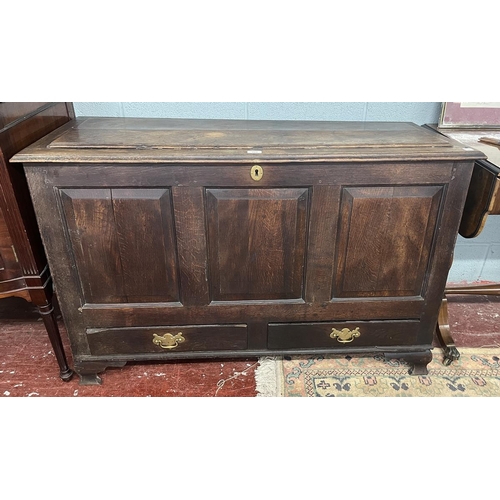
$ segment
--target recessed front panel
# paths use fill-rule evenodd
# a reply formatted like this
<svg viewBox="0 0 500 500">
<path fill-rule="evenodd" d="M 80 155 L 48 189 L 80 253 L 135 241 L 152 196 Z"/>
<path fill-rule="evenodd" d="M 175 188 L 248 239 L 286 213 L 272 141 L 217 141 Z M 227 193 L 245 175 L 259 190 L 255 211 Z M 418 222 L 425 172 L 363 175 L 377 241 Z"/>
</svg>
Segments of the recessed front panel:
<svg viewBox="0 0 500 500">
<path fill-rule="evenodd" d="M 179 297 L 170 190 L 166 189 L 67 189 L 61 190 L 62 203 L 70 241 L 86 301 L 92 303 L 115 303 L 160 302 L 177 301 Z"/>
<path fill-rule="evenodd" d="M 338 243 L 336 257 L 333 297 L 417 296 L 422 293 L 426 268 L 429 264 L 429 259 L 437 221 L 439 205 L 443 192 L 442 186 L 408 186 L 404 187 L 351 187 L 343 189 L 340 214 Z"/>
<path fill-rule="evenodd" d="M 207 189 L 206 195 L 211 294 L 214 301 L 298 299 L 302 298 L 303 292 L 307 223 L 308 188 L 291 188 L 289 189 Z"/>
</svg>

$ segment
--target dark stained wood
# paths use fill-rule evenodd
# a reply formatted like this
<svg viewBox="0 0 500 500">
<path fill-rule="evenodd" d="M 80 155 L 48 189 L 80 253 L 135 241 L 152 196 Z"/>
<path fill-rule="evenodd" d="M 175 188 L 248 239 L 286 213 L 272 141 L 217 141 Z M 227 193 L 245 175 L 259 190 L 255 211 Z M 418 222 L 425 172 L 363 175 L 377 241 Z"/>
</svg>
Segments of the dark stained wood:
<svg viewBox="0 0 500 500">
<path fill-rule="evenodd" d="M 407 187 L 373 187 L 347 188 L 343 189 L 340 216 L 339 239 L 335 280 L 334 297 L 405 296 L 421 295 L 432 240 L 434 235 L 438 210 L 444 190 L 439 186 L 409 186 Z"/>
<path fill-rule="evenodd" d="M 460 235 L 466 238 L 473 238 L 479 235 L 484 227 L 488 216 L 500 214 L 500 167 L 484 161 L 478 161 L 475 164 L 459 230 Z"/>
<path fill-rule="evenodd" d="M 348 320 L 354 318 L 361 320 L 419 318 L 425 306 L 425 301 L 421 298 L 399 300 L 382 297 L 378 300 L 362 300 L 336 299 L 328 303 L 308 303 L 302 300 L 266 301 L 239 301 L 213 302 L 207 307 L 185 307 L 182 303 L 158 304 L 109 304 L 101 305 L 85 304 L 80 315 L 86 324 L 111 327 L 118 324 L 127 326 L 156 325 L 174 324 L 218 323 L 222 320 L 233 323 L 247 317 L 255 321 L 292 322 L 306 321 L 311 322 L 334 318 L 340 320 Z"/>
<path fill-rule="evenodd" d="M 208 358 L 255 355 L 380 352 L 412 359 L 417 373 L 423 373 L 430 358 L 433 334 L 474 162 L 484 155 L 412 124 L 364 124 L 111 119 L 78 120 L 16 156 L 24 165 L 57 286 L 78 373 L 84 383 L 96 383 L 98 371 L 115 362 Z M 170 352 L 158 352 L 150 337 L 154 331 L 173 333 L 170 328 L 192 334 L 192 343 L 184 342 Z M 329 337 L 333 328 L 360 328 L 363 335 L 344 345 Z M 254 181 L 250 174 L 255 164 L 263 168 L 263 178 Z"/>
<path fill-rule="evenodd" d="M 303 188 L 297 189 L 231 189 L 207 190 L 207 218 L 210 264 L 209 280 L 212 285 L 212 301 L 248 300 L 273 300 L 302 298 L 304 275 L 307 217 L 308 190 Z"/>
<path fill-rule="evenodd" d="M 403 158 L 411 160 L 461 159 L 483 157 L 476 151 L 464 150 L 463 145 L 410 123 L 323 122 L 295 121 L 205 120 L 174 119 L 108 118 L 79 118 L 63 130 L 43 139 L 19 154 L 16 161 L 97 163 L 101 162 L 122 163 L 162 163 L 166 162 L 189 163 L 215 163 L 219 165 L 228 162 L 281 162 L 285 161 L 332 162 L 394 161 Z"/>
<path fill-rule="evenodd" d="M 16 256 L 12 241 L 2 210 L 0 208 L 0 282 L 5 282 L 22 276 L 22 274 L 18 260 Z"/>
<path fill-rule="evenodd" d="M 83 189 L 61 190 L 61 195 L 65 218 L 83 292 L 85 302 L 96 303 L 105 303 L 128 302 L 124 291 L 124 277 L 122 271 L 119 250 L 118 238 L 114 218 L 111 190 L 107 189 L 93 190 Z"/>
<path fill-rule="evenodd" d="M 177 301 L 179 297 L 174 229 L 170 191 L 163 189 L 67 189 L 61 191 L 62 203 L 73 251 L 87 302 L 93 303 L 142 302 L 162 302 Z"/>
<path fill-rule="evenodd" d="M 12 156 L 21 150 L 74 118 L 72 103 L 10 103 L 2 102 L 0 106 L 0 299 L 13 296 L 20 297 L 31 302 L 37 306 L 43 320 L 58 363 L 62 380 L 66 381 L 71 378 L 72 372 L 67 363 L 52 305 L 53 290 L 51 276 L 40 235 L 24 172 L 22 166 L 11 161 Z"/>
<path fill-rule="evenodd" d="M 182 325 L 178 326 L 158 327 L 101 329 L 87 330 L 91 355 L 138 354 L 144 353 L 165 355 L 170 353 L 188 351 L 193 352 L 210 350 L 214 351 L 221 350 L 243 350 L 247 348 L 247 325 Z M 174 335 L 181 333 L 184 340 L 172 349 L 163 348 L 153 343 L 154 335 L 162 336 L 168 333 Z"/>
<path fill-rule="evenodd" d="M 299 348 L 334 348 L 349 349 L 353 347 L 369 347 L 404 345 L 414 345 L 418 339 L 419 321 L 373 321 L 369 322 L 357 321 L 342 323 L 297 323 L 269 324 L 268 331 L 268 348 L 275 350 Z M 352 331 L 359 329 L 360 335 L 354 338 L 351 342 L 343 343 L 330 336 L 334 328 L 340 331 L 345 328 Z"/>
<path fill-rule="evenodd" d="M 187 306 L 194 305 L 206 305 L 210 302 L 208 283 L 208 262 L 205 223 L 205 216 L 204 193 L 202 188 L 172 188 L 175 225 L 179 262 L 179 269 L 181 288 L 181 299 L 183 304 Z"/>
<path fill-rule="evenodd" d="M 179 300 L 178 271 L 176 249 L 174 238 L 174 223 L 170 189 L 112 189 L 113 209 L 118 239 L 125 294 L 128 302 L 173 302 Z M 134 229 L 131 234 L 130 228 Z"/>
<path fill-rule="evenodd" d="M 323 186 L 319 185 L 313 187 L 311 204 L 307 258 L 305 300 L 309 303 L 324 303 L 331 300 L 332 294 L 333 272 L 334 262 L 333 257 L 336 245 L 337 232 L 331 229 L 338 226 L 338 218 L 341 188 L 340 186 Z"/>
</svg>

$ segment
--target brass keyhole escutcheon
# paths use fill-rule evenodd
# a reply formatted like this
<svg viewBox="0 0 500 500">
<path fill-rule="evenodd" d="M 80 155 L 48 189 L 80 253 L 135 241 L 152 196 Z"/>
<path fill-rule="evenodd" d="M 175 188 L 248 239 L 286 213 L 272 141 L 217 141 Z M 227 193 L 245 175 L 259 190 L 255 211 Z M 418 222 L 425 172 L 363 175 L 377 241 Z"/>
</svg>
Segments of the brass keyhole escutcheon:
<svg viewBox="0 0 500 500">
<path fill-rule="evenodd" d="M 251 177 L 254 181 L 258 181 L 262 179 L 263 175 L 263 170 L 261 166 L 259 165 L 253 165 L 251 169 Z"/>
</svg>

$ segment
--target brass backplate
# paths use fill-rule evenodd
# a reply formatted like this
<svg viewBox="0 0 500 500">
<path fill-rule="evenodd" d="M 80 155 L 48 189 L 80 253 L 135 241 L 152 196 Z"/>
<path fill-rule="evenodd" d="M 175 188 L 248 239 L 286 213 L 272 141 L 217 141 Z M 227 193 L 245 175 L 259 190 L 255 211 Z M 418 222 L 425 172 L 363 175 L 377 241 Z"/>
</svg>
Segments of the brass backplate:
<svg viewBox="0 0 500 500">
<path fill-rule="evenodd" d="M 334 339 L 336 338 L 338 342 L 343 343 L 348 343 L 352 342 L 355 338 L 359 337 L 361 334 L 358 326 L 353 330 L 346 328 L 341 329 L 343 330 L 338 330 L 333 327 L 330 337 Z"/>
<path fill-rule="evenodd" d="M 263 175 L 263 170 L 261 166 L 259 165 L 253 165 L 251 168 L 251 177 L 254 181 L 258 181 L 262 179 Z"/>
<path fill-rule="evenodd" d="M 153 343 L 164 349 L 173 349 L 177 347 L 181 343 L 185 341 L 185 339 L 182 334 L 182 332 L 180 332 L 175 335 L 171 334 L 172 333 L 167 333 L 162 336 L 156 335 L 158 334 L 153 334 Z"/>
</svg>

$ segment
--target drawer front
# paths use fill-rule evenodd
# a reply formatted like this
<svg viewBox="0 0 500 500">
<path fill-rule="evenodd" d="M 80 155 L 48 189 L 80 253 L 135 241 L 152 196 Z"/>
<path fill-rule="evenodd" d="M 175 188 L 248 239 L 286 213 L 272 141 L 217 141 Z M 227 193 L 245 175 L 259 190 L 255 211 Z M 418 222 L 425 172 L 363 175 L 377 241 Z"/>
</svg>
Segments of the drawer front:
<svg viewBox="0 0 500 500">
<path fill-rule="evenodd" d="M 87 329 L 87 334 L 91 355 L 146 354 L 164 354 L 170 352 L 214 351 L 229 350 L 243 350 L 247 348 L 247 325 L 241 324 L 233 325 L 193 325 L 183 326 L 127 328 Z"/>
<path fill-rule="evenodd" d="M 277 323 L 268 325 L 268 348 L 276 350 L 280 349 L 327 348 L 335 349 L 344 348 L 411 345 L 417 343 L 420 321 L 369 321 L 326 323 Z"/>
</svg>

